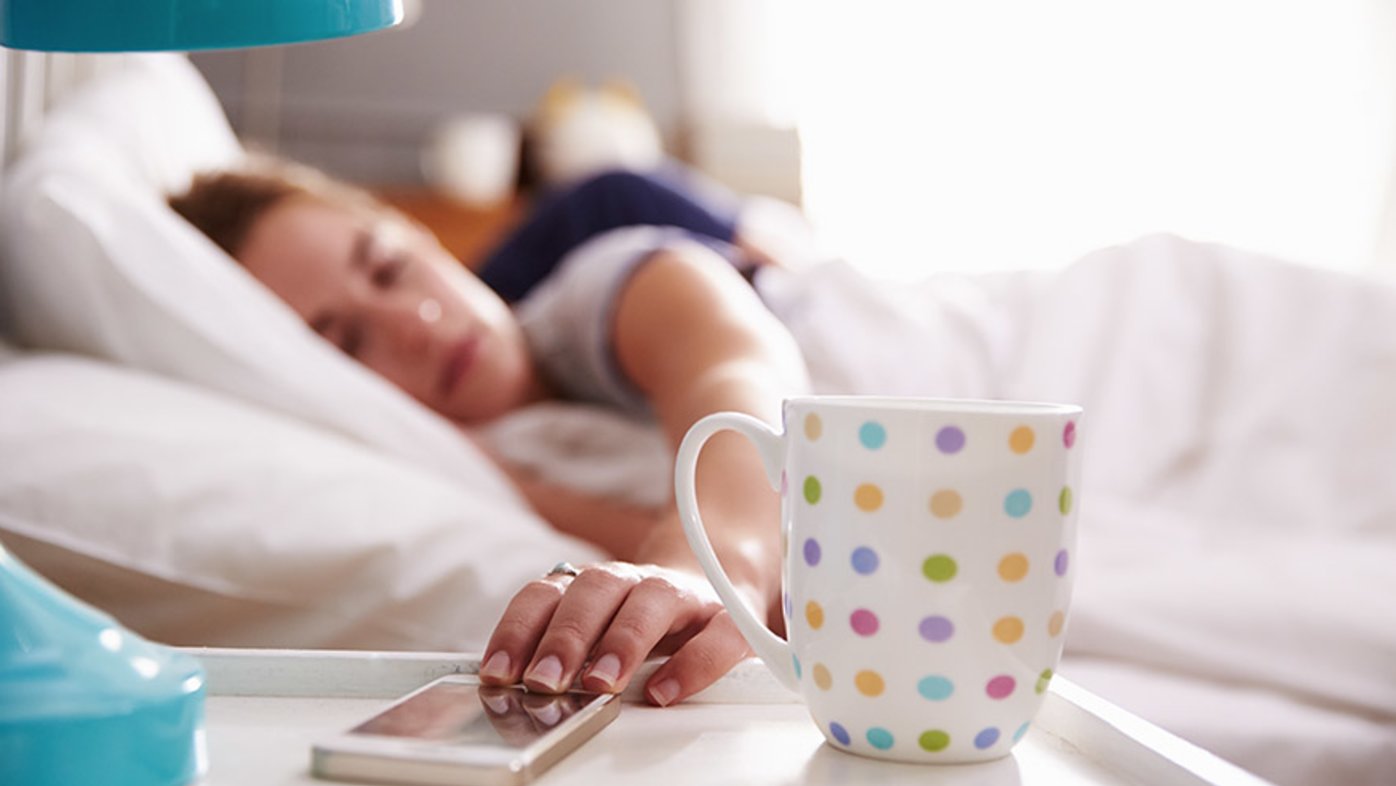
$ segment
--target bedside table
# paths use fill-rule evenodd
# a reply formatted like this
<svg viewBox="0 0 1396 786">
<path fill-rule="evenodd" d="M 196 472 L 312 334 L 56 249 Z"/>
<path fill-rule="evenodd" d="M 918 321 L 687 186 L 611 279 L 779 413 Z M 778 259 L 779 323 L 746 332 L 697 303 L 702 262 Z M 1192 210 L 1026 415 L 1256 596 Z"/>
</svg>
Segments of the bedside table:
<svg viewBox="0 0 1396 786">
<path fill-rule="evenodd" d="M 509 201 L 490 206 L 469 205 L 425 187 L 399 186 L 384 186 L 372 189 L 372 193 L 381 200 L 422 224 L 435 234 L 445 248 L 470 269 L 476 269 L 483 256 L 527 214 L 528 198 L 522 194 Z"/>
<path fill-rule="evenodd" d="M 776 683 L 761 663 L 751 659 L 684 704 L 664 710 L 635 702 L 644 679 L 658 664 L 650 662 L 632 684 L 619 718 L 537 780 L 540 786 L 658 784 L 933 784 L 948 786 L 1029 786 L 1143 784 L 1166 786 L 1264 786 L 1264 781 L 1120 709 L 1060 677 L 1054 678 L 1042 710 L 1030 731 L 1008 757 L 986 764 L 933 766 L 890 763 L 847 754 L 827 746 L 801 703 Z M 309 775 L 310 745 L 356 725 L 412 690 L 444 674 L 476 672 L 478 657 L 437 653 L 413 653 L 187 649 L 208 671 L 207 731 L 210 765 L 206 786 L 272 786 L 325 784 Z"/>
</svg>

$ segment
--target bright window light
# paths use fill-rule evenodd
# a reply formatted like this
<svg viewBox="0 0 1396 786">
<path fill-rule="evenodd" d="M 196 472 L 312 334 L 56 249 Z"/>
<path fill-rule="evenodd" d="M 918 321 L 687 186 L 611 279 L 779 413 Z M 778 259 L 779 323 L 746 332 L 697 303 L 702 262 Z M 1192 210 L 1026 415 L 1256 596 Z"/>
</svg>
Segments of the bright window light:
<svg viewBox="0 0 1396 786">
<path fill-rule="evenodd" d="M 1373 0 L 1278 2 L 1271 0 L 1182 0 L 1148 4 L 1090 0 L 990 0 L 986 2 L 862 2 L 784 2 L 796 69 L 787 69 L 803 150 L 805 209 L 832 245 L 873 276 L 907 279 L 942 270 L 980 271 L 1059 266 L 1090 250 L 1163 230 L 1328 267 L 1360 271 L 1370 264 L 1390 195 L 1396 134 L 1396 63 L 1391 58 L 1392 3 Z"/>
</svg>

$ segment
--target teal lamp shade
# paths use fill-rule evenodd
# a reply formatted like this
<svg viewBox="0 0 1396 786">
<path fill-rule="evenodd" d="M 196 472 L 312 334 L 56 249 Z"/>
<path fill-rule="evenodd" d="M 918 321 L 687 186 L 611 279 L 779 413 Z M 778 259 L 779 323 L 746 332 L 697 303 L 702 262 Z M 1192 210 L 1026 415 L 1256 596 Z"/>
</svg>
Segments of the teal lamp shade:
<svg viewBox="0 0 1396 786">
<path fill-rule="evenodd" d="M 301 42 L 349 36 L 391 27 L 403 18 L 403 0 L 0 0 L 0 45 L 14 49 L 75 52 L 183 51 L 250 47 Z"/>
<path fill-rule="evenodd" d="M 195 658 L 150 642 L 124 629 L 110 617 L 74 599 L 27 568 L 0 546 L 0 784 L 32 786 L 71 786 L 75 784 L 100 784 L 104 786 L 177 786 L 193 782 L 207 769 L 204 745 L 204 671 Z"/>
</svg>

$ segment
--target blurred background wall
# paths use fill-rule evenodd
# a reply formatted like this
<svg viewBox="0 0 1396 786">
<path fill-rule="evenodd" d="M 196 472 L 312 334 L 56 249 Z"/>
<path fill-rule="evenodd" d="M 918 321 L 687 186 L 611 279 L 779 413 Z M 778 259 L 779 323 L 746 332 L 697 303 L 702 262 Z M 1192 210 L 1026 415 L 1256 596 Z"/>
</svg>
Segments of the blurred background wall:
<svg viewBox="0 0 1396 786">
<path fill-rule="evenodd" d="M 404 27 L 358 38 L 274 49 L 196 54 L 192 59 L 219 93 L 239 134 L 260 145 L 366 183 L 420 183 L 418 152 L 434 125 L 455 112 L 499 112 L 522 118 L 529 114 L 552 82 L 569 75 L 595 83 L 618 76 L 631 82 L 642 96 L 666 138 L 677 145 L 681 109 L 677 51 L 676 0 L 418 0 Z"/>
<path fill-rule="evenodd" d="M 636 86 L 671 151 L 742 191 L 772 194 L 800 203 L 837 251 L 874 275 L 911 279 L 937 271 L 1056 267 L 1094 248 L 1162 230 L 1339 270 L 1396 272 L 1396 0 L 1190 0 L 1136 5 L 1100 0 L 950 2 L 799 0 L 415 0 L 415 22 L 402 29 L 353 40 L 246 53 L 195 56 L 245 136 L 364 183 L 420 183 L 419 149 L 435 125 L 454 112 L 500 112 L 523 119 L 555 80 L 570 75 L 592 82 L 619 76 Z"/>
</svg>

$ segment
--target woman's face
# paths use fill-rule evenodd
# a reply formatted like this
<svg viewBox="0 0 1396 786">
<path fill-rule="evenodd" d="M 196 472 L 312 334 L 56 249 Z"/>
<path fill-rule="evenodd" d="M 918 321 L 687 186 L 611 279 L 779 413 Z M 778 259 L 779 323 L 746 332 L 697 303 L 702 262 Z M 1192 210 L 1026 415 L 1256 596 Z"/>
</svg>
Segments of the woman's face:
<svg viewBox="0 0 1396 786">
<path fill-rule="evenodd" d="M 518 321 L 501 299 L 455 261 L 428 233 L 398 221 L 304 198 L 289 198 L 278 203 L 256 220 L 238 255 L 244 267 L 291 306 L 313 329 L 340 349 L 442 415 L 461 422 L 475 422 L 495 417 L 527 401 L 538 385 Z"/>
</svg>

